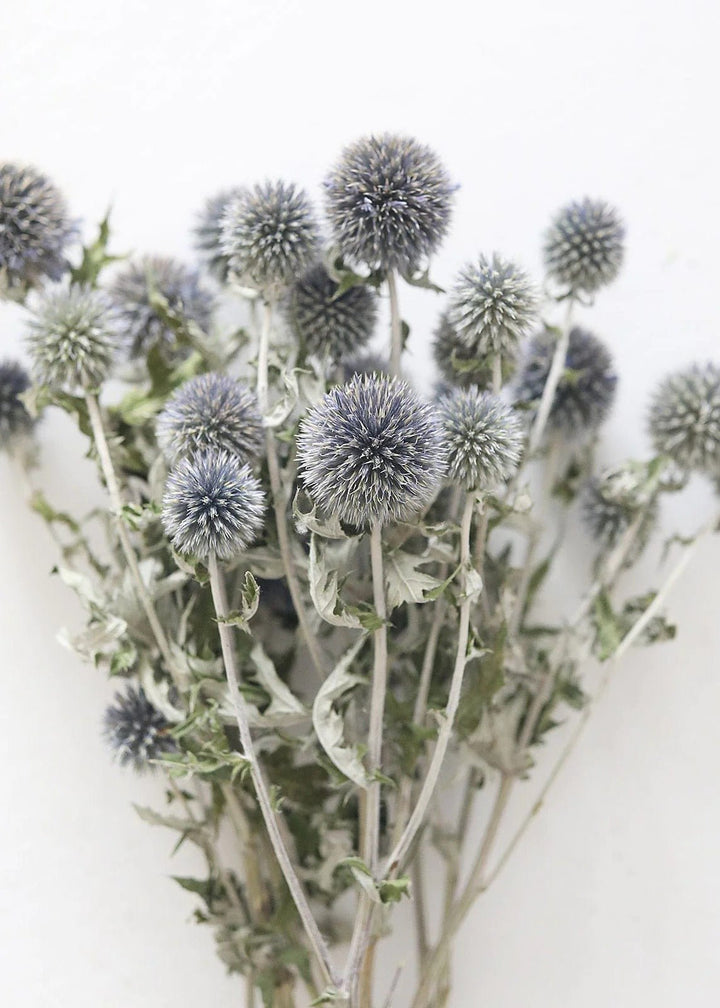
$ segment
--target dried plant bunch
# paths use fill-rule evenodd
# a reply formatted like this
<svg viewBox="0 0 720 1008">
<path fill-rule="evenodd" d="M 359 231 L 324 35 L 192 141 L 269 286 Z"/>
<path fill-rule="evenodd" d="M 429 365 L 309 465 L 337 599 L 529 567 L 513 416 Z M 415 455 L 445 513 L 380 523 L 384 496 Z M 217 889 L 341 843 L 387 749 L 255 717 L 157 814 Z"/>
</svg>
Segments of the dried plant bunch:
<svg viewBox="0 0 720 1008">
<path fill-rule="evenodd" d="M 114 677 L 114 697 L 101 719 L 110 754 L 127 770 L 157 775 L 167 786 L 170 808 L 140 808 L 142 817 L 198 846 L 206 874 L 177 880 L 198 905 L 196 919 L 213 930 L 220 959 L 267 1008 L 330 1004 L 373 1008 L 373 973 L 400 899 L 413 898 L 423 948 L 414 980 L 382 1000 L 395 1008 L 450 1006 L 452 942 L 471 907 L 503 869 L 529 818 L 504 850 L 497 833 L 518 782 L 539 776 L 542 801 L 555 775 L 536 754 L 549 732 L 576 711 L 561 763 L 575 746 L 591 709 L 588 683 L 593 665 L 605 665 L 598 692 L 631 645 L 661 642 L 676 633 L 663 612 L 667 594 L 694 549 L 715 530 L 716 516 L 678 543 L 649 590 L 631 595 L 623 578 L 641 557 L 658 559 L 663 499 L 699 477 L 720 490 L 720 367 L 693 363 L 662 380 L 648 405 L 649 455 L 598 469 L 593 452 L 614 402 L 618 377 L 609 345 L 574 318 L 577 303 L 605 291 L 624 262 L 625 228 L 616 209 L 585 197 L 555 214 L 544 239 L 545 277 L 534 279 L 502 253 L 469 251 L 465 264 L 429 323 L 439 384 L 434 397 L 423 396 L 401 370 L 403 345 L 414 336 L 400 319 L 402 282 L 432 287 L 427 268 L 450 227 L 455 186 L 434 150 L 413 138 L 387 133 L 361 138 L 344 149 L 323 183 L 327 248 L 309 195 L 293 182 L 244 180 L 209 199 L 194 222 L 198 267 L 155 256 L 116 263 L 107 219 L 84 247 L 57 188 L 35 169 L 0 165 L 0 295 L 25 304 L 28 366 L 8 359 L 0 364 L 0 448 L 33 482 L 32 505 L 54 535 L 61 574 L 85 605 L 87 624 L 69 642 L 79 656 Z M 104 545 L 85 517 L 62 514 L 42 494 L 41 412 L 65 410 L 89 442 L 107 504 Z M 551 607 L 553 573 L 577 538 L 561 534 L 572 524 L 586 536 L 587 583 L 572 617 Z M 438 933 L 428 931 L 420 859 L 433 843 L 445 863 Z M 249 331 L 223 332 L 215 310 L 224 298 L 249 301 Z M 478 831 L 467 814 L 448 824 L 448 807 L 469 808 L 478 789 L 492 791 L 491 812 Z M 378 302 L 386 293 L 391 316 L 387 341 L 378 329 Z M 218 838 L 226 826 L 236 844 L 221 851 Z"/>
</svg>

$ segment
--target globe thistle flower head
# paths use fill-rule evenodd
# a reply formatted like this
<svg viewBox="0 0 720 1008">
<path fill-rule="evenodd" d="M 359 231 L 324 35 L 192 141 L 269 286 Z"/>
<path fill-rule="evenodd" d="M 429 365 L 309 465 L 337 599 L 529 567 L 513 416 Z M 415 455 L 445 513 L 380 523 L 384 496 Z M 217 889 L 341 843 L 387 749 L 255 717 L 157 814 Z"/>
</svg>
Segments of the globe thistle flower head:
<svg viewBox="0 0 720 1008">
<path fill-rule="evenodd" d="M 625 227 L 616 209 L 602 201 L 586 198 L 580 201 L 569 203 L 558 212 L 546 234 L 543 252 L 547 273 L 570 294 L 592 294 L 615 279 L 622 265 L 624 254 Z"/>
<path fill-rule="evenodd" d="M 280 181 L 266 181 L 236 195 L 228 204 L 221 220 L 221 249 L 228 260 L 230 272 L 239 280 L 272 296 L 276 295 L 310 266 L 317 253 L 319 235 L 313 210 L 305 192 L 293 184 Z"/>
<path fill-rule="evenodd" d="M 223 252 L 221 243 L 222 231 L 222 220 L 228 207 L 233 200 L 240 196 L 243 190 L 239 186 L 220 192 L 208 199 L 198 217 L 194 230 L 195 246 L 210 273 L 221 283 L 227 282 L 229 265 L 228 258 Z"/>
<path fill-rule="evenodd" d="M 299 472 L 309 495 L 322 511 L 354 526 L 363 527 L 408 518 L 429 503 L 437 491 L 444 473 L 445 453 L 442 431 L 436 412 L 402 381 L 383 375 L 358 375 L 345 385 L 332 388 L 301 422 L 297 441 Z"/>
<path fill-rule="evenodd" d="M 513 264 L 494 253 L 491 260 L 481 255 L 476 263 L 467 264 L 460 273 L 450 296 L 448 312 L 448 320 L 455 330 L 458 338 L 477 358 L 498 354 L 514 358 L 519 343 L 535 320 L 538 304 L 537 292 L 525 273 Z"/>
<path fill-rule="evenodd" d="M 153 766 L 150 761 L 161 758 L 162 754 L 176 750 L 176 743 L 169 734 L 169 723 L 147 698 L 143 689 L 129 685 L 124 693 L 116 692 L 115 703 L 106 709 L 103 725 L 105 738 L 121 766 L 130 766 L 140 774 Z"/>
<path fill-rule="evenodd" d="M 285 307 L 287 319 L 310 353 L 329 356 L 333 361 L 338 362 L 364 348 L 371 338 L 377 320 L 377 295 L 365 285 L 357 285 L 338 295 L 338 285 L 321 263 L 317 263 L 296 280 L 290 289 Z"/>
<path fill-rule="evenodd" d="M 244 384 L 227 375 L 216 373 L 198 375 L 185 383 L 171 397 L 157 419 L 157 434 L 159 443 L 168 461 L 173 464 L 183 457 L 211 449 L 223 449 L 234 455 L 243 463 L 253 464 L 261 453 L 264 439 L 263 426 L 255 394 Z"/>
<path fill-rule="evenodd" d="M 471 386 L 466 389 L 455 389 L 440 397 L 438 408 L 444 431 L 447 450 L 447 476 L 467 490 L 487 489 L 510 478 L 520 461 L 524 440 L 524 432 L 519 416 L 495 394 Z"/>
<path fill-rule="evenodd" d="M 440 160 L 431 148 L 408 136 L 386 133 L 361 138 L 344 149 L 339 160 L 324 183 L 326 208 L 334 239 L 342 255 L 351 262 L 383 270 L 397 269 L 403 273 L 411 272 L 436 251 L 448 230 L 454 189 Z"/>
<path fill-rule="evenodd" d="M 28 290 L 47 279 L 58 281 L 69 266 L 65 257 L 66 247 L 77 234 L 77 225 L 69 219 L 64 198 L 51 181 L 33 168 L 12 163 L 1 163 L 0 168 L 0 296 L 23 297 Z"/>
<path fill-rule="evenodd" d="M 154 291 L 166 299 L 169 309 L 195 324 L 204 332 L 208 328 L 213 308 L 213 297 L 203 286 L 198 272 L 172 258 L 159 256 L 147 256 L 129 264 L 116 277 L 109 290 L 109 296 L 118 320 L 118 326 L 127 355 L 132 359 L 143 357 L 151 347 L 158 344 L 172 356 L 178 352 L 175 333 L 153 305 L 151 297 Z"/>
<path fill-rule="evenodd" d="M 649 417 L 650 434 L 657 453 L 668 456 L 684 471 L 697 471 L 717 476 L 720 471 L 720 367 L 711 363 L 704 365 L 695 365 L 667 376 L 659 385 L 652 396 Z"/>
<path fill-rule="evenodd" d="M 110 373 L 117 345 L 116 322 L 113 313 L 104 296 L 100 292 L 74 286 L 49 291 L 41 296 L 35 307 L 29 326 L 27 341 L 36 381 L 57 390 L 67 390 L 79 387 L 85 390 L 96 390 Z"/>
<path fill-rule="evenodd" d="M 611 354 L 604 343 L 589 331 L 576 327 L 570 331 L 568 348 L 563 372 L 557 387 L 548 418 L 548 428 L 571 438 L 598 428 L 607 417 L 614 401 L 617 379 Z M 517 399 L 535 409 L 539 404 L 551 366 L 557 340 L 551 330 L 545 330 L 532 338 L 519 371 L 517 385 Z"/>
<path fill-rule="evenodd" d="M 204 558 L 214 555 L 223 560 L 231 559 L 242 553 L 255 541 L 263 526 L 265 499 L 261 486 L 248 465 L 226 451 L 213 449 L 182 459 L 169 474 L 162 504 L 161 521 L 173 547 L 177 552 Z"/>
<path fill-rule="evenodd" d="M 29 434 L 35 422 L 28 412 L 20 397 L 30 386 L 30 378 L 24 367 L 16 361 L 6 360 L 0 363 L 0 450 L 9 447 L 19 439 Z"/>
<path fill-rule="evenodd" d="M 627 552 L 625 564 L 629 566 L 635 562 L 643 552 L 658 524 L 659 510 L 657 495 L 649 490 L 647 480 L 630 464 L 589 480 L 584 491 L 582 501 L 582 513 L 585 524 L 602 552 L 613 549 L 638 518 L 642 514 Z"/>
</svg>

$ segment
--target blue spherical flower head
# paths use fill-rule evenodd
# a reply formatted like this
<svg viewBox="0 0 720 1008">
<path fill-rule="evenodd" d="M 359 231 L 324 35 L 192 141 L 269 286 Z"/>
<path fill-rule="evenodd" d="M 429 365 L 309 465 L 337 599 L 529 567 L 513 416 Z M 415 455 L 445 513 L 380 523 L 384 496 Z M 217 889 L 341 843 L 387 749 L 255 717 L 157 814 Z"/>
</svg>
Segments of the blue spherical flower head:
<svg viewBox="0 0 720 1008">
<path fill-rule="evenodd" d="M 656 452 L 670 457 L 684 471 L 695 471 L 715 476 L 720 475 L 720 367 L 711 363 L 704 365 L 696 364 L 667 376 L 654 392 L 650 407 L 649 422 L 650 432 Z"/>
<path fill-rule="evenodd" d="M 365 285 L 355 286 L 340 294 L 337 282 L 329 274 L 322 263 L 317 263 L 296 280 L 290 289 L 285 307 L 285 312 L 289 322 L 310 353 L 329 356 L 332 361 L 339 362 L 363 349 L 372 337 L 377 317 L 377 295 Z"/>
<path fill-rule="evenodd" d="M 405 383 L 395 378 L 376 375 L 356 375 L 347 385 L 334 387 L 302 420 L 297 441 L 299 471 L 310 497 L 323 511 L 357 527 L 365 527 L 408 518 L 429 504 L 438 490 L 444 473 L 445 451 L 442 430 L 435 409 L 423 400 Z"/>
<path fill-rule="evenodd" d="M 229 202 L 221 221 L 221 246 L 223 253 L 228 259 L 230 271 L 237 280 L 263 292 L 266 297 L 274 297 L 310 266 L 316 255 L 319 242 L 319 235 L 312 206 L 304 191 L 292 184 L 278 181 L 258 184 L 251 189 L 240 193 Z"/>
<path fill-rule="evenodd" d="M 412 272 L 437 250 L 449 227 L 454 188 L 442 163 L 430 148 L 407 136 L 385 133 L 363 137 L 346 147 L 324 184 L 326 209 L 334 240 L 344 258 L 353 263 L 384 270 L 396 269 L 404 273 Z"/>
<path fill-rule="evenodd" d="M 616 210 L 604 201 L 585 199 L 570 203 L 559 211 L 546 234 L 544 248 L 544 259 L 548 274 L 571 295 L 592 294 L 615 279 L 622 265 L 624 254 L 625 228 Z"/>
<path fill-rule="evenodd" d="M 177 552 L 204 558 L 213 555 L 224 561 L 242 554 L 255 540 L 262 529 L 265 509 L 265 497 L 261 486 L 248 465 L 243 465 L 239 459 L 225 451 L 209 450 L 181 460 L 169 475 L 163 500 L 161 520 L 173 547 Z"/>
<path fill-rule="evenodd" d="M 476 359 L 498 354 L 507 357 L 515 358 L 519 342 L 527 333 L 536 318 L 538 302 L 537 292 L 526 274 L 511 262 L 494 253 L 491 259 L 481 255 L 476 262 L 466 265 L 461 271 L 450 295 L 448 310 L 448 319 L 459 339 Z"/>
<path fill-rule="evenodd" d="M 161 713 L 148 700 L 143 689 L 129 685 L 124 693 L 116 692 L 114 705 L 108 707 L 104 716 L 104 737 L 122 766 L 129 765 L 139 773 L 152 768 L 151 761 L 160 758 L 163 753 L 174 751 L 177 747 L 169 732 L 170 724 Z"/>
<path fill-rule="evenodd" d="M 221 283 L 225 283 L 228 277 L 229 261 L 222 248 L 222 220 L 230 204 L 244 192 L 240 187 L 224 190 L 207 200 L 203 209 L 200 213 L 194 230 L 195 246 L 210 273 Z"/>
<path fill-rule="evenodd" d="M 118 329 L 128 357 L 132 359 L 144 356 L 152 346 L 158 345 L 170 356 L 176 355 L 178 350 L 176 335 L 151 302 L 151 293 L 156 292 L 166 300 L 171 311 L 194 323 L 203 331 L 207 331 L 213 308 L 213 297 L 203 286 L 198 272 L 171 258 L 158 256 L 148 256 L 129 264 L 115 279 L 109 290 L 109 296 L 118 320 Z"/>
<path fill-rule="evenodd" d="M 12 163 L 2 163 L 0 167 L 0 297 L 4 295 L 22 298 L 29 289 L 38 285 L 46 279 L 59 280 L 69 266 L 65 254 L 67 246 L 77 235 L 77 225 L 69 219 L 65 201 L 58 189 L 43 175 L 33 168 Z"/>
<path fill-rule="evenodd" d="M 28 412 L 20 397 L 30 386 L 30 378 L 24 367 L 16 361 L 8 360 L 0 362 L 0 451 L 12 447 L 15 442 L 30 433 L 35 422 Z"/>
<path fill-rule="evenodd" d="M 116 321 L 112 311 L 105 298 L 100 292 L 73 286 L 49 291 L 40 297 L 34 308 L 33 316 L 30 321 L 27 342 L 36 381 L 57 390 L 72 390 L 78 387 L 84 390 L 96 390 L 109 374 L 117 348 Z"/>
<path fill-rule="evenodd" d="M 611 354 L 604 343 L 587 330 L 576 327 L 571 330 L 563 372 L 557 387 L 548 418 L 548 427 L 569 437 L 596 430 L 607 418 L 615 398 L 617 379 Z M 551 366 L 556 344 L 552 331 L 545 330 L 531 339 L 517 380 L 517 400 L 537 409 Z"/>
<path fill-rule="evenodd" d="M 455 389 L 439 398 L 438 408 L 444 431 L 448 454 L 447 463 L 447 476 L 467 490 L 488 489 L 512 476 L 520 460 L 524 442 L 524 435 L 520 419 L 516 412 L 493 393 L 480 391 L 476 385 L 465 389 Z"/>
<path fill-rule="evenodd" d="M 261 453 L 264 441 L 264 430 L 255 394 L 244 384 L 227 375 L 216 373 L 209 373 L 192 378 L 174 393 L 157 419 L 157 436 L 166 458 L 172 463 L 185 456 L 212 449 L 225 450 L 234 455 L 243 463 L 254 464 Z"/>
</svg>

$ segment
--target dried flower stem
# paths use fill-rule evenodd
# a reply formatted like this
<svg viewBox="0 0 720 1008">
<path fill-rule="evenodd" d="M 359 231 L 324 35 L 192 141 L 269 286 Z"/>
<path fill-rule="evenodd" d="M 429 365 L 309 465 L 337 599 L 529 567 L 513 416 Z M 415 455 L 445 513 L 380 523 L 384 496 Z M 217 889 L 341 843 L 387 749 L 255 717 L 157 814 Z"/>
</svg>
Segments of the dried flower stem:
<svg viewBox="0 0 720 1008">
<path fill-rule="evenodd" d="M 503 382 L 502 371 L 502 356 L 500 352 L 498 352 L 493 356 L 492 369 L 492 389 L 495 394 L 499 394 L 501 390 Z"/>
<path fill-rule="evenodd" d="M 532 456 L 539 446 L 551 411 L 557 387 L 562 377 L 569 344 L 572 313 L 575 299 L 569 296 L 565 322 L 555 348 L 551 365 L 544 388 L 537 414 L 529 437 L 528 455 Z"/>
<path fill-rule="evenodd" d="M 167 637 L 156 613 L 153 602 L 143 581 L 136 556 L 122 515 L 123 501 L 106 437 L 98 399 L 92 392 L 86 392 L 85 399 L 95 444 L 115 519 L 119 541 L 134 583 L 136 592 L 166 666 L 177 687 L 182 688 L 182 677 L 175 664 Z"/>
<path fill-rule="evenodd" d="M 385 597 L 382 546 L 382 527 L 378 521 L 371 526 L 370 543 L 374 606 L 378 617 L 383 623 L 374 631 L 374 661 L 371 694 L 367 760 L 370 774 L 381 768 L 382 734 L 387 683 L 387 609 Z M 362 962 L 367 952 L 374 905 L 369 895 L 363 890 L 361 895 L 349 952 L 345 976 L 344 988 L 353 1001 Z M 380 806 L 380 782 L 372 779 L 366 790 L 361 827 L 361 856 L 374 878 L 378 863 Z"/>
<path fill-rule="evenodd" d="M 287 584 L 303 638 L 318 678 L 321 682 L 326 676 L 325 663 L 315 635 L 312 631 L 295 567 L 287 524 L 286 510 L 287 504 L 282 481 L 275 437 L 272 429 L 268 427 L 266 431 L 266 445 L 268 469 L 279 547 Z M 268 410 L 268 355 L 270 336 L 272 330 L 274 306 L 272 302 L 268 302 L 264 306 L 258 353 L 258 378 L 257 391 L 261 415 L 265 416 Z"/>
<path fill-rule="evenodd" d="M 259 805 L 274 852 L 325 980 L 329 984 L 336 984 L 327 944 L 319 931 L 300 881 L 293 867 L 255 750 L 250 729 L 245 702 L 239 688 L 239 680 L 231 626 L 223 621 L 228 612 L 224 580 L 216 555 L 212 554 L 207 558 L 211 590 L 216 613 L 225 669 L 238 727 L 244 756 L 247 761 Z"/>
<path fill-rule="evenodd" d="M 390 303 L 391 338 L 390 359 L 390 375 L 399 376 L 401 371 L 402 341 L 402 325 L 399 307 L 396 273 L 390 268 L 387 272 L 387 279 Z"/>
<path fill-rule="evenodd" d="M 388 872 L 395 872 L 400 869 L 418 831 L 423 822 L 437 783 L 450 740 L 461 692 L 466 662 L 472 597 L 467 594 L 467 572 L 463 578 L 464 597 L 460 607 L 457 652 L 448 699 L 434 752 L 416 805 L 400 839 L 388 858 Z M 474 492 L 470 492 L 466 496 L 461 522 L 461 540 L 460 557 L 461 565 L 466 573 L 470 563 L 470 535 L 476 496 Z"/>
</svg>

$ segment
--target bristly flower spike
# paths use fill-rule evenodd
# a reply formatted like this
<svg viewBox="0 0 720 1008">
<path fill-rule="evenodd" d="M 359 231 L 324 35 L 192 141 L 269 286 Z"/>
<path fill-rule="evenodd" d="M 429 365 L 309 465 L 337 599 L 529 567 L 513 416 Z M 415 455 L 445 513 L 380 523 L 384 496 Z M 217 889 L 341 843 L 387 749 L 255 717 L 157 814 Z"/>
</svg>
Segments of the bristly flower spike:
<svg viewBox="0 0 720 1008">
<path fill-rule="evenodd" d="M 310 201 L 304 191 L 293 184 L 280 181 L 267 181 L 239 193 L 230 200 L 221 219 L 221 250 L 228 260 L 230 272 L 237 281 L 260 290 L 266 299 L 276 298 L 282 290 L 308 268 L 316 256 L 319 242 L 319 234 Z"/>
<path fill-rule="evenodd" d="M 160 758 L 165 753 L 174 751 L 178 747 L 168 732 L 170 724 L 147 698 L 144 689 L 129 685 L 124 693 L 115 693 L 115 703 L 106 709 L 103 722 L 105 738 L 121 766 L 130 766 L 140 774 L 153 767 L 151 761 Z"/>
<path fill-rule="evenodd" d="M 117 346 L 116 320 L 103 294 L 96 291 L 73 286 L 49 291 L 37 301 L 28 327 L 27 344 L 32 359 L 34 380 L 56 390 L 73 390 L 79 387 L 86 391 L 96 391 L 110 372 Z"/>
<path fill-rule="evenodd" d="M 547 274 L 572 296 L 592 294 L 615 279 L 622 265 L 624 254 L 625 227 L 617 211 L 605 201 L 586 199 L 568 204 L 558 212 L 546 234 L 543 252 Z"/>
<path fill-rule="evenodd" d="M 261 454 L 264 442 L 264 431 L 255 394 L 246 385 L 225 374 L 209 373 L 190 379 L 173 394 L 157 419 L 157 437 L 165 456 L 172 465 L 183 457 L 211 449 L 223 449 L 234 455 L 243 463 L 253 464 Z"/>
<path fill-rule="evenodd" d="M 1 163 L 0 168 L 0 297 L 23 298 L 28 290 L 39 285 L 47 279 L 59 281 L 69 266 L 65 250 L 78 233 L 77 225 L 69 219 L 65 199 L 49 179 L 32 167 L 11 163 Z"/>
<path fill-rule="evenodd" d="M 476 385 L 465 389 L 454 389 L 440 398 L 438 408 L 444 431 L 447 450 L 447 476 L 469 491 L 490 488 L 509 479 L 515 471 L 520 461 L 524 442 L 524 434 L 520 417 L 494 393 L 479 390 Z"/>
<path fill-rule="evenodd" d="M 299 472 L 310 496 L 322 511 L 355 526 L 364 528 L 406 518 L 418 512 L 431 501 L 439 488 L 445 467 L 445 449 L 442 429 L 435 409 L 423 400 L 403 381 L 383 375 L 355 375 L 346 385 L 334 387 L 302 420 L 297 440 Z"/>
<path fill-rule="evenodd" d="M 451 292 L 448 307 L 448 320 L 456 332 L 458 340 L 469 350 L 475 359 L 499 354 L 504 358 L 514 359 L 520 341 L 535 322 L 538 305 L 538 294 L 526 273 L 496 253 L 490 259 L 482 256 L 462 269 Z"/>
<path fill-rule="evenodd" d="M 361 138 L 346 147 L 324 183 L 326 209 L 334 240 L 342 256 L 352 263 L 386 271 L 412 272 L 436 251 L 448 231 L 454 188 L 442 163 L 431 148 L 408 136 L 384 133 Z"/>
<path fill-rule="evenodd" d="M 202 331 L 207 331 L 213 310 L 213 297 L 202 284 L 199 273 L 172 258 L 159 256 L 147 256 L 129 264 L 117 276 L 109 289 L 109 296 L 117 318 L 120 336 L 127 355 L 130 359 L 143 358 L 150 348 L 157 345 L 172 356 L 177 353 L 177 339 L 174 331 L 152 303 L 151 296 L 154 291 L 166 300 L 169 310 L 196 324 Z"/>
<path fill-rule="evenodd" d="M 31 432 L 35 422 L 28 412 L 20 397 L 31 385 L 30 377 L 24 367 L 18 362 L 10 360 L 0 361 L 0 451 L 11 448 L 18 440 L 26 436 Z"/>
<path fill-rule="evenodd" d="M 194 229 L 195 246 L 208 270 L 223 285 L 228 279 L 229 261 L 222 248 L 222 220 L 230 204 L 242 194 L 244 190 L 238 186 L 220 192 L 207 200 L 197 219 L 197 223 Z"/>
<path fill-rule="evenodd" d="M 649 429 L 656 452 L 671 457 L 682 470 L 702 472 L 716 477 L 720 474 L 720 367 L 712 363 L 702 365 L 696 364 L 667 376 L 659 385 L 652 396 L 649 415 Z"/>
<path fill-rule="evenodd" d="M 255 541 L 262 529 L 266 504 L 263 489 L 248 465 L 244 465 L 234 456 L 225 451 L 209 450 L 181 460 L 168 476 L 162 507 L 161 521 L 172 545 L 177 552 L 205 559 L 212 555 L 221 560 L 229 560 L 241 554 Z"/>
</svg>

